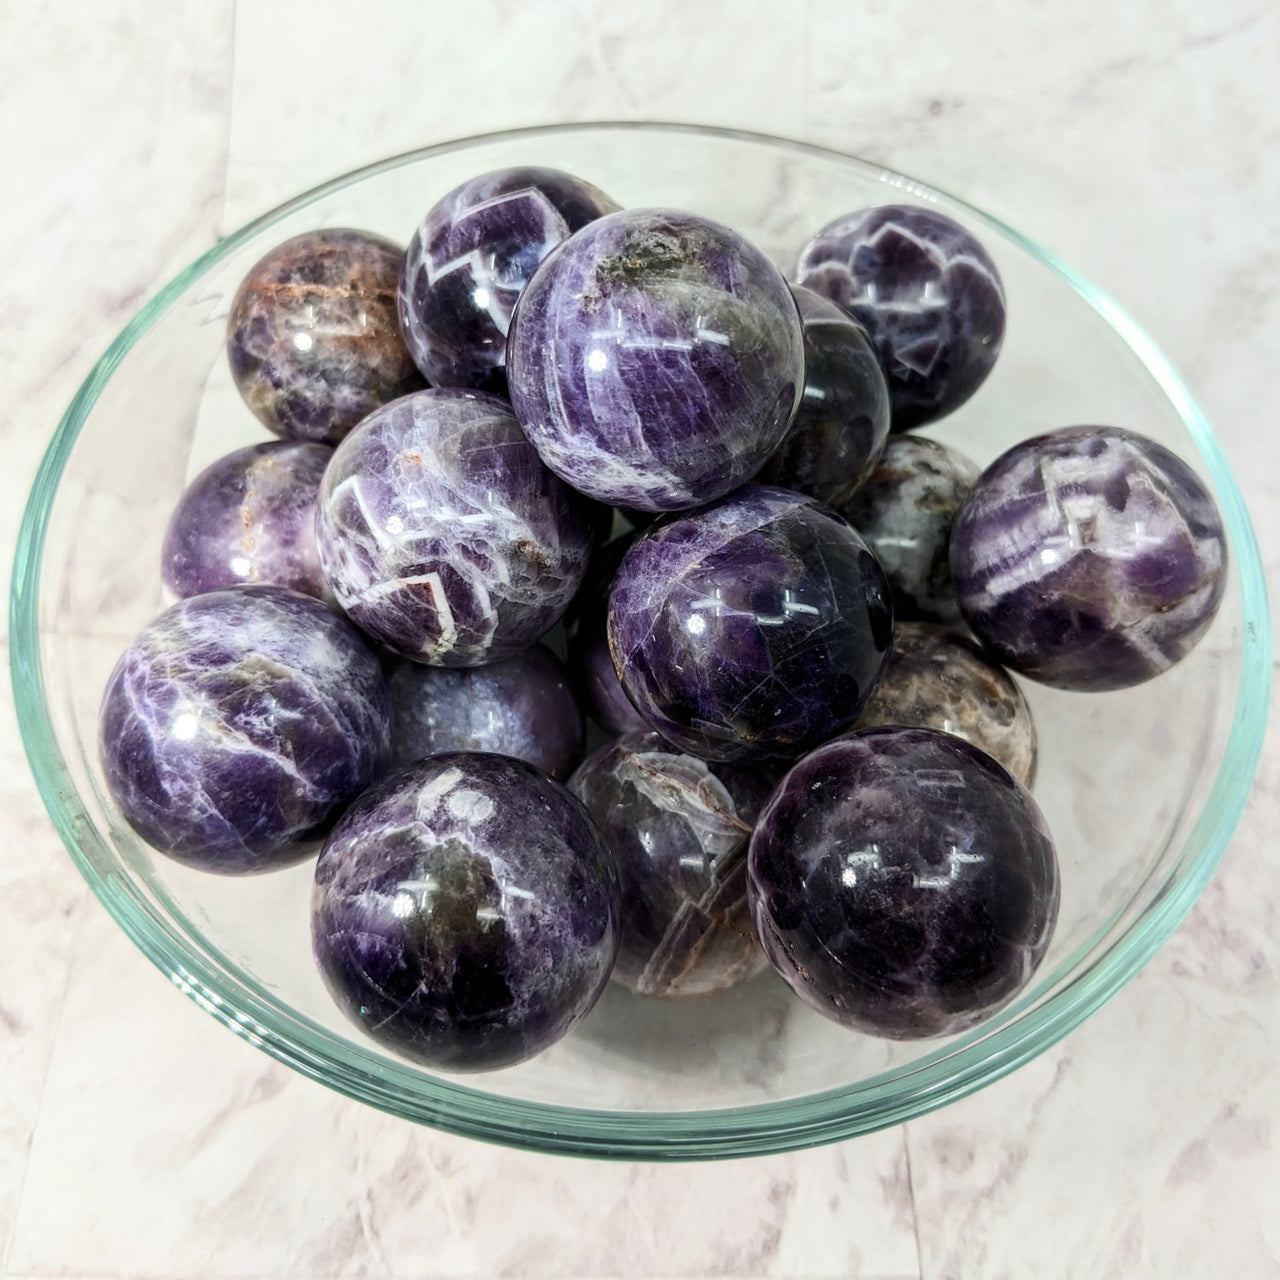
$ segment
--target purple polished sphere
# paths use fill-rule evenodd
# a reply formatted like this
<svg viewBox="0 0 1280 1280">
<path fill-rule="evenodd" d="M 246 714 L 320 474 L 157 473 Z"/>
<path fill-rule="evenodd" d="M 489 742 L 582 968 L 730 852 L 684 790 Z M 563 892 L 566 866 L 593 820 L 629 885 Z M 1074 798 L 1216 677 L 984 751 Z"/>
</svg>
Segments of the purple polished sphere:
<svg viewBox="0 0 1280 1280">
<path fill-rule="evenodd" d="M 503 661 L 478 668 L 450 669 L 403 662 L 389 679 L 392 708 L 392 763 L 398 767 L 428 756 L 454 751 L 483 751 L 511 756 L 529 762 L 558 780 L 567 778 L 581 757 L 584 737 L 584 716 L 562 664 L 543 645 L 536 645 Z"/>
<path fill-rule="evenodd" d="M 489 753 L 456 753 L 430 757 L 382 780 L 352 805 L 329 837 L 317 865 L 312 907 L 314 955 L 329 991 L 349 1019 L 377 1041 L 428 1067 L 450 1071 L 475 1071 L 505 1067 L 527 1059 L 563 1037 L 591 1008 L 608 978 L 618 947 L 619 893 L 615 866 L 580 803 L 563 787 L 523 761 Z"/>
<path fill-rule="evenodd" d="M 417 365 L 432 385 L 469 387 L 504 392 L 505 341 L 516 301 L 538 264 L 554 247 L 583 226 L 620 206 L 592 185 L 553 168 L 506 168 L 474 178 L 447 194 L 429 210 L 409 244 L 399 282 L 398 305 L 402 332 Z"/>
<path fill-rule="evenodd" d="M 896 618 L 958 623 L 960 615 L 951 580 L 949 557 L 950 538 L 954 521 L 979 474 L 979 467 L 961 454 L 933 440 L 917 436 L 894 436 L 888 441 L 877 466 L 853 498 L 838 509 L 864 537 L 879 559 L 892 588 Z"/>
<path fill-rule="evenodd" d="M 836 302 L 866 329 L 876 347 L 889 386 L 893 431 L 921 426 L 955 410 L 975 392 L 993 368 L 1003 340 L 1006 313 L 1003 286 L 993 261 L 979 242 L 957 222 L 936 211 L 916 206 L 884 205 L 845 215 L 822 229 L 802 250 L 797 269 L 797 282 Z"/>
<path fill-rule="evenodd" d="M 233 299 L 228 320 L 227 354 L 234 379 L 248 407 L 276 435 L 335 444 L 370 411 L 423 385 L 401 336 L 396 314 L 396 292 L 403 255 L 394 243 L 365 231 L 331 229 L 304 233 L 274 248 L 252 268 Z"/>
<path fill-rule="evenodd" d="M 710 765 L 674 751 L 656 732 L 625 736 L 593 753 L 575 772 L 568 787 L 582 800 L 616 863 L 622 890 L 620 946 L 612 977 L 641 995 L 664 997 L 704 995 L 723 990 L 766 966 L 746 903 L 746 850 L 753 823 L 771 788 L 767 774 L 743 766 Z"/>
<path fill-rule="evenodd" d="M 889 392 L 874 348 L 865 331 L 834 303 L 807 288 L 791 286 L 802 320 L 805 356 L 804 396 L 785 439 L 756 477 L 757 481 L 806 493 L 834 507 L 848 500 L 870 475 L 885 446 L 890 424 Z"/>
<path fill-rule="evenodd" d="M 175 597 L 183 598 L 234 585 L 263 584 L 290 588 L 323 599 L 330 595 L 319 564 L 315 532 L 316 501 L 321 479 L 333 450 L 311 442 L 275 442 L 242 448 L 216 461 L 197 476 L 183 494 L 169 521 L 162 550 L 162 580 Z"/>
<path fill-rule="evenodd" d="M 969 627 L 1001 662 L 1035 680 L 1062 688 L 1091 691 L 1125 688 L 1153 678 L 1184 657 L 1206 632 L 1221 602 L 1226 582 L 1227 548 L 1221 516 L 1207 488 L 1183 461 L 1155 441 L 1119 427 L 1069 427 L 1024 441 L 1003 454 L 984 471 L 954 523 L 949 561 L 959 606 Z"/>
<path fill-rule="evenodd" d="M 692 214 L 661 210 L 634 210 L 608 215 L 578 232 L 549 255 L 523 293 L 508 340 L 508 376 L 513 406 L 529 438 L 552 470 L 576 488 L 603 502 L 643 510 L 680 510 L 717 498 L 751 478 L 781 441 L 800 400 L 804 379 L 804 345 L 797 307 L 782 276 L 764 255 L 731 229 Z"/>
<path fill-rule="evenodd" d="M 178 602 L 142 631 L 121 657 L 107 684 L 100 712 L 100 754 L 107 786 L 130 824 L 152 847 L 190 866 L 227 875 L 270 870 L 310 854 L 343 807 L 365 788 L 385 762 L 389 746 L 390 707 L 381 666 L 352 626 L 313 598 L 275 587 L 250 585 L 211 592 Z"/>
<path fill-rule="evenodd" d="M 611 593 L 607 631 L 614 662 L 632 702 L 653 727 L 685 751 L 711 760 L 791 759 L 852 725 L 875 687 L 890 644 L 893 617 L 888 587 L 877 560 L 857 533 L 832 510 L 800 494 L 752 484 L 703 509 L 658 524 L 638 539 L 620 566 Z"/>
<path fill-rule="evenodd" d="M 1060 887 L 1055 852 L 1042 815 L 1030 794 L 987 754 L 957 738 L 925 729 L 896 727 L 862 731 L 830 742 L 797 764 L 778 785 L 756 826 L 747 858 L 750 908 L 765 951 L 782 977 L 807 1004 L 846 1027 L 899 1040 L 955 1033 L 970 1027 L 999 1008 L 1026 984 L 1047 949 L 1057 914 Z"/>
<path fill-rule="evenodd" d="M 406 658 L 441 666 L 476 666 L 498 661 L 534 644 L 558 619 L 570 602 L 586 570 L 593 540 L 589 505 L 551 473 L 528 443 L 508 405 L 495 395 L 454 389 L 432 389 L 403 398 L 374 413 L 340 445 L 324 475 L 316 524 L 321 562 L 334 596 L 355 622 L 378 641 Z"/>
</svg>

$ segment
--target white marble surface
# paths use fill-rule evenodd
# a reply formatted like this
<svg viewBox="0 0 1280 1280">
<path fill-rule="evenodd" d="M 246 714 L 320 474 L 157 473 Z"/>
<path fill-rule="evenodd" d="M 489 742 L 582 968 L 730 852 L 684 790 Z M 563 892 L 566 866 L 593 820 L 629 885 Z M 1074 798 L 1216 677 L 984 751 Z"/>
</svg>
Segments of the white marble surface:
<svg viewBox="0 0 1280 1280">
<path fill-rule="evenodd" d="M 907 6 L 863 0 L 554 3 L 402 1 L 357 7 L 334 0 L 171 5 L 87 1 L 0 5 L 0 430 L 0 546 L 6 571 L 24 492 L 54 422 L 97 354 L 140 301 L 220 233 L 307 184 L 393 151 L 493 128 L 563 119 L 647 117 L 727 124 L 812 139 L 889 163 L 963 194 L 1049 244 L 1132 310 L 1173 357 L 1215 421 L 1253 509 L 1274 594 L 1280 594 L 1280 449 L 1272 381 L 1280 336 L 1280 12 L 1270 0 L 1155 0 Z M 1280 872 L 1280 743 L 1271 735 L 1254 797 L 1218 876 L 1183 928 L 1138 979 L 1065 1043 L 986 1092 L 900 1129 L 806 1154 L 694 1168 L 588 1164 L 503 1151 L 409 1127 L 326 1093 L 231 1037 L 170 988 L 86 897 L 33 793 L 6 703 L 0 742 L 0 1275 L 93 1277 L 854 1276 L 870 1278 L 1280 1276 Z"/>
</svg>

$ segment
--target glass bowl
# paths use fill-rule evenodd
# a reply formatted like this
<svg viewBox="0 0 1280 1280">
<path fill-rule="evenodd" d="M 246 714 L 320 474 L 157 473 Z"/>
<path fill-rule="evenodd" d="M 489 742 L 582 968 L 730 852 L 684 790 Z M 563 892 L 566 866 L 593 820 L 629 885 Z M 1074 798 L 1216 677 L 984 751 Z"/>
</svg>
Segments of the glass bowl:
<svg viewBox="0 0 1280 1280">
<path fill-rule="evenodd" d="M 460 1134 L 548 1152 L 658 1159 L 727 1157 L 797 1148 L 868 1132 L 940 1106 L 998 1078 L 1056 1042 L 1131 978 L 1190 909 L 1227 843 L 1249 790 L 1266 718 L 1271 649 L 1261 564 L 1243 501 L 1206 420 L 1163 355 L 1117 306 L 1030 240 L 970 206 L 904 176 L 827 150 L 757 135 L 670 125 L 613 124 L 540 128 L 474 138 L 392 158 L 309 191 L 226 238 L 163 289 L 125 328 L 75 396 L 41 465 L 20 531 L 11 601 L 12 668 L 17 711 L 33 771 L 53 821 L 94 892 L 135 943 L 187 994 L 235 1033 L 311 1078 L 388 1112 Z M 1026 685 L 1041 737 L 1038 795 L 1060 849 L 1063 889 L 1056 938 L 1031 987 L 989 1021 L 953 1040 L 898 1044 L 846 1032 L 801 1005 L 772 973 L 707 1002 L 648 1002 L 613 986 L 571 1037 L 519 1068 L 462 1080 L 429 1074 L 361 1038 L 330 1002 L 311 963 L 308 927 L 310 865 L 245 880 L 202 875 L 153 854 L 120 819 L 106 795 L 96 753 L 95 715 L 106 678 L 122 647 L 162 606 L 158 566 L 164 523 L 187 479 L 218 455 L 266 436 L 233 390 L 222 349 L 227 304 L 250 265 L 275 243 L 306 229 L 346 224 L 407 240 L 423 211 L 450 187 L 479 172 L 513 163 L 558 166 L 595 182 L 624 205 L 670 205 L 697 211 L 741 229 L 788 271 L 806 237 L 837 214 L 867 205 L 905 200 L 937 206 L 975 231 L 997 262 L 1008 292 L 1010 331 L 994 373 L 972 401 L 925 433 L 955 444 L 982 465 L 1015 441 L 1055 425 L 1122 423 L 1154 437 L 1188 460 L 1212 486 L 1228 526 L 1233 562 L 1226 597 L 1212 631 L 1181 665 L 1132 691 L 1088 696 Z"/>
</svg>

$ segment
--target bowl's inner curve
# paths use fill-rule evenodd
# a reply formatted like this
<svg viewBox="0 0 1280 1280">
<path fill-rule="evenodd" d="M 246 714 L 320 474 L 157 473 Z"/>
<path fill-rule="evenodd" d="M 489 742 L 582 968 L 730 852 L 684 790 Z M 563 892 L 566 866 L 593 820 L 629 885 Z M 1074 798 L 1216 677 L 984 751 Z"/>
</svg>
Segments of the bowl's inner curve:
<svg viewBox="0 0 1280 1280">
<path fill-rule="evenodd" d="M 1145 432 L 1205 470 L 1182 417 L 1140 360 L 1069 284 L 991 224 L 871 166 L 754 141 L 699 133 L 594 130 L 493 139 L 384 170 L 329 193 L 259 231 L 193 283 L 129 351 L 91 410 L 64 474 L 50 522 L 40 586 L 42 662 L 53 729 L 87 814 L 120 859 L 109 873 L 130 880 L 210 968 L 249 986 L 278 1010 L 282 1026 L 340 1038 L 374 1064 L 382 1052 L 347 1025 L 328 998 L 310 961 L 308 928 L 311 864 L 255 879 L 223 880 L 183 869 L 142 846 L 106 804 L 96 754 L 96 710 L 102 686 L 121 648 L 161 607 L 157 559 L 166 518 L 186 480 L 216 456 L 265 436 L 231 386 L 222 348 L 228 300 L 248 267 L 272 244 L 304 229 L 338 224 L 372 229 L 404 243 L 426 207 L 457 182 L 487 169 L 514 163 L 560 166 L 593 181 L 625 205 L 669 205 L 695 210 L 740 228 L 788 271 L 805 237 L 841 211 L 896 200 L 932 201 L 972 227 L 999 264 L 1009 299 L 1009 334 L 994 374 L 968 405 L 927 432 L 985 463 L 1009 445 L 1040 430 L 1075 423 L 1117 423 Z M 1082 974 L 1098 951 L 1165 886 L 1222 760 L 1240 679 L 1242 602 L 1235 573 L 1218 621 L 1197 650 L 1176 669 L 1138 689 L 1095 697 L 1026 686 L 1040 731 L 1041 761 L 1036 792 L 1057 841 L 1062 867 L 1062 911 L 1052 948 L 1030 991 L 979 1035 L 1035 1008 Z M 708 1110 L 774 1101 L 847 1086 L 912 1063 L 939 1045 L 889 1043 L 843 1031 L 802 1006 L 770 973 L 744 987 L 708 1001 L 658 1004 L 611 987 L 583 1025 L 565 1041 L 529 1064 L 466 1083 L 483 1091 L 570 1107 L 647 1111 Z"/>
</svg>

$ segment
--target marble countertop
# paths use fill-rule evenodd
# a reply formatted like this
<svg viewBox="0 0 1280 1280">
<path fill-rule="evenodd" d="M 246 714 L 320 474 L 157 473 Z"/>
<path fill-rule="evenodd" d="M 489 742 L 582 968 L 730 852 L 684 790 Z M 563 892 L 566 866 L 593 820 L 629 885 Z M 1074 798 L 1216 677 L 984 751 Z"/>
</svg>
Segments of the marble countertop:
<svg viewBox="0 0 1280 1280">
<path fill-rule="evenodd" d="M 0 261 L 0 542 L 6 574 L 26 490 L 56 420 L 94 360 L 143 299 L 222 233 L 309 184 L 388 153 L 499 127 L 567 119 L 656 118 L 731 125 L 817 141 L 885 163 L 959 193 L 1040 239 L 1121 301 L 1169 352 L 1214 420 L 1252 508 L 1273 592 L 1280 595 L 1280 445 L 1273 384 L 1280 341 L 1280 10 L 1266 0 L 1151 0 L 908 6 L 869 0 L 652 0 L 647 4 L 392 1 L 360 7 L 328 0 L 167 5 L 83 0 L 0 7 Z M 1280 739 L 1271 734 L 1252 799 L 1219 873 L 1183 927 L 1136 980 L 1068 1040 L 998 1085 L 908 1126 L 803 1154 L 697 1167 L 594 1164 L 505 1151 L 415 1128 L 338 1098 L 236 1040 L 174 991 L 92 902 L 56 838 L 31 784 L 7 698 L 0 719 L 0 1277 L 140 1277 L 794 1277 L 945 1277 L 1280 1277 Z"/>
</svg>

